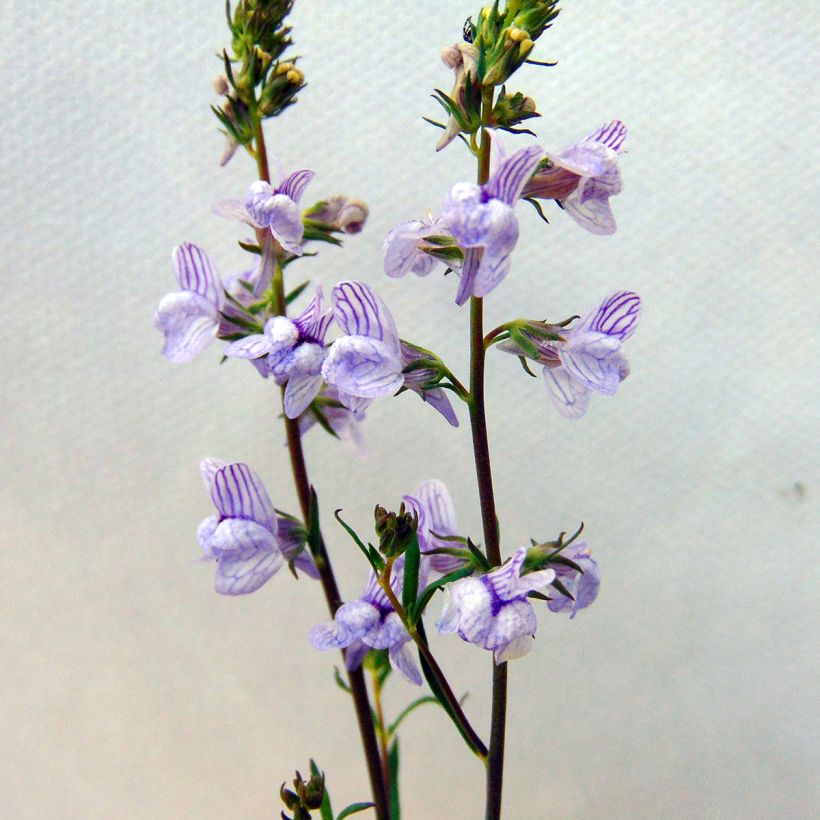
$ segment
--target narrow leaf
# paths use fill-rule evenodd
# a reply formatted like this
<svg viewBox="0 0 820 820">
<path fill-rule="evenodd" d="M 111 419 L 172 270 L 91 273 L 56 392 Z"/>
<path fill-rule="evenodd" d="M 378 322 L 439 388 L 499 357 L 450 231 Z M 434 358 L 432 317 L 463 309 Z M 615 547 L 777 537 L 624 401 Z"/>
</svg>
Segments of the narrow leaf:
<svg viewBox="0 0 820 820">
<path fill-rule="evenodd" d="M 374 562 L 372 554 L 373 548 L 368 549 L 359 538 L 355 531 L 340 517 L 341 508 L 334 511 L 334 516 L 351 537 L 360 549 L 370 564 L 374 571 L 378 572 L 379 570 L 378 564 Z"/>
<path fill-rule="evenodd" d="M 342 677 L 339 671 L 338 667 L 334 667 L 334 679 L 336 684 L 344 691 L 349 694 L 351 693 L 351 689 L 347 683 Z"/>
<path fill-rule="evenodd" d="M 391 745 L 388 751 L 388 764 L 390 781 L 389 788 L 389 815 L 392 820 L 400 820 L 401 810 L 400 805 L 399 782 L 399 745 L 397 737 Z"/>
<path fill-rule="evenodd" d="M 290 305 L 294 300 L 298 298 L 308 285 L 310 281 L 305 281 L 295 288 L 288 293 L 285 300 L 286 305 Z"/>
<path fill-rule="evenodd" d="M 318 498 L 314 488 L 310 486 L 310 502 L 307 540 L 312 555 L 315 559 L 322 555 L 322 551 L 321 535 L 319 521 Z"/>
<path fill-rule="evenodd" d="M 357 803 L 351 804 L 341 811 L 336 820 L 342 820 L 347 817 L 356 813 L 375 807 L 374 802 L 361 802 Z M 324 814 L 322 819 L 324 820 Z"/>
<path fill-rule="evenodd" d="M 415 534 L 405 552 L 404 578 L 402 594 L 402 604 L 405 610 L 414 605 L 418 596 L 418 587 L 420 560 L 420 549 L 417 534 Z"/>
<path fill-rule="evenodd" d="M 419 707 L 428 703 L 439 704 L 435 697 L 429 696 L 424 696 L 417 699 L 410 704 L 400 713 L 392 724 L 388 728 L 388 733 L 391 737 L 396 731 L 405 718 Z"/>
</svg>

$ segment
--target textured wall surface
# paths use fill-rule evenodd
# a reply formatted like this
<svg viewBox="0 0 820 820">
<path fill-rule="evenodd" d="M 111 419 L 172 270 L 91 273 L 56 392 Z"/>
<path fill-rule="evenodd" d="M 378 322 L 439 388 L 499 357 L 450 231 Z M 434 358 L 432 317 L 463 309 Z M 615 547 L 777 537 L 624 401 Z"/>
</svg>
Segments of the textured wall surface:
<svg viewBox="0 0 820 820">
<path fill-rule="evenodd" d="M 521 314 L 560 317 L 585 310 L 614 288 L 635 288 L 646 302 L 643 324 L 629 346 L 632 374 L 615 399 L 598 398 L 581 423 L 564 422 L 549 405 L 541 382 L 527 378 L 510 356 L 490 355 L 488 414 L 506 551 L 582 521 L 604 575 L 600 600 L 572 622 L 542 611 L 535 651 L 512 665 L 506 810 L 509 818 L 808 818 L 820 815 L 818 719 L 817 314 L 817 6 L 807 0 L 694 4 L 628 0 L 613 5 L 564 0 L 562 13 L 533 56 L 560 61 L 556 69 L 527 68 L 515 84 L 535 97 L 544 116 L 535 125 L 544 146 L 561 148 L 616 115 L 630 126 L 624 192 L 613 203 L 620 229 L 608 239 L 588 235 L 552 206 L 548 227 L 524 206 L 513 272 L 487 302 L 487 327 Z M 212 593 L 211 568 L 198 563 L 194 528 L 211 511 L 196 468 L 202 455 L 249 461 L 262 473 L 277 506 L 296 509 L 272 388 L 238 362 L 221 367 L 216 345 L 187 367 L 164 362 L 151 315 L 161 296 L 174 288 L 168 253 L 182 239 L 205 244 L 223 272 L 241 265 L 237 228 L 210 215 L 212 201 L 242 194 L 254 175 L 246 157 L 218 169 L 222 141 L 208 108 L 225 32 L 220 2 L 38 4 L 12 2 L 0 26 L 4 96 L 2 170 L 4 355 L 1 370 L 0 579 L 0 815 L 18 818 L 269 818 L 278 815 L 278 784 L 313 755 L 326 770 L 338 806 L 367 795 L 351 709 L 332 681 L 334 658 L 306 647 L 306 632 L 325 615 L 319 589 L 281 574 L 254 596 L 229 600 Z M 457 144 L 435 155 L 430 89 L 452 82 L 438 55 L 479 5 L 459 0 L 300 2 L 292 19 L 309 86 L 298 105 L 268 129 L 269 148 L 289 166 L 316 169 L 311 196 L 348 192 L 364 198 L 373 210 L 365 233 L 301 266 L 327 284 L 354 276 L 379 287 L 405 336 L 437 350 L 464 374 L 468 314 L 453 303 L 453 278 L 389 280 L 381 274 L 381 241 L 391 225 L 439 207 L 450 183 L 474 176 L 470 158 Z M 326 513 L 338 506 L 363 530 L 376 500 L 391 504 L 423 478 L 442 477 L 452 489 L 461 525 L 477 538 L 481 529 L 466 425 L 454 433 L 413 395 L 375 404 L 365 426 L 371 457 L 360 463 L 317 430 L 305 438 L 309 465 Z M 403 741 L 406 818 L 480 817 L 483 774 L 447 721 L 429 707 L 407 723 Z M 488 704 L 489 657 L 454 638 L 434 642 L 481 729 Z M 364 570 L 356 550 L 328 523 L 340 581 L 348 598 L 359 594 Z M 417 693 L 397 679 L 388 695 L 393 711 Z M 464 808 L 446 808 L 454 792 Z"/>
</svg>

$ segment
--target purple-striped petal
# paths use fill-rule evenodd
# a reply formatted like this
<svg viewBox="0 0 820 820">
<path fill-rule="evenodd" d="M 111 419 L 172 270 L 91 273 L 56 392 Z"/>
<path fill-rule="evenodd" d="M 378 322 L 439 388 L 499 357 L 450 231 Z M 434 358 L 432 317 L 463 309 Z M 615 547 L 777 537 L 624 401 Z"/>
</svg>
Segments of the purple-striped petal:
<svg viewBox="0 0 820 820">
<path fill-rule="evenodd" d="M 214 586 L 217 593 L 225 595 L 237 595 L 246 594 L 256 591 L 274 575 L 282 565 L 283 557 L 278 550 L 270 551 L 249 549 L 241 553 L 219 558 L 215 575 Z"/>
<path fill-rule="evenodd" d="M 253 334 L 230 344 L 224 349 L 224 355 L 230 358 L 251 359 L 256 359 L 266 355 L 270 352 L 271 344 L 267 336 L 263 334 Z"/>
<path fill-rule="evenodd" d="M 379 613 L 373 606 L 360 600 L 343 604 L 337 611 L 334 620 L 323 623 L 311 629 L 308 637 L 310 642 L 318 650 L 339 649 L 349 646 L 364 635 L 379 622 Z"/>
<path fill-rule="evenodd" d="M 182 290 L 196 293 L 202 296 L 217 309 L 221 308 L 224 296 L 222 286 L 216 269 L 205 251 L 200 247 L 192 243 L 183 243 L 174 248 L 172 255 L 172 262 L 177 280 Z"/>
<path fill-rule="evenodd" d="M 285 195 L 298 204 L 300 201 L 306 187 L 315 176 L 315 172 L 303 168 L 292 173 L 285 178 L 278 188 L 277 192 Z"/>
<path fill-rule="evenodd" d="M 518 222 L 512 209 L 508 209 L 504 224 L 498 226 L 492 242 L 485 249 L 473 285 L 473 295 L 480 297 L 486 296 L 504 279 L 509 272 L 511 265 L 511 255 L 518 238 Z"/>
<path fill-rule="evenodd" d="M 460 306 L 464 304 L 473 294 L 474 282 L 481 263 L 481 250 L 478 248 L 466 248 L 464 255 L 464 259 L 461 271 L 459 286 L 455 300 L 456 304 Z"/>
<path fill-rule="evenodd" d="M 623 122 L 616 119 L 604 124 L 596 131 L 586 137 L 584 141 L 591 141 L 598 142 L 605 145 L 616 152 L 620 150 L 627 136 L 627 129 Z"/>
<path fill-rule="evenodd" d="M 542 588 L 550 584 L 555 577 L 554 571 L 550 569 L 533 572 L 521 577 L 520 573 L 527 554 L 527 547 L 522 547 L 516 551 L 512 559 L 500 567 L 482 577 L 483 582 L 489 585 L 499 600 L 504 601 L 510 601 L 524 596 L 530 591 Z"/>
<path fill-rule="evenodd" d="M 583 200 L 580 195 L 581 187 L 580 187 L 563 202 L 564 210 L 582 227 L 591 233 L 598 235 L 610 235 L 616 232 L 617 225 L 609 203 L 608 196 Z"/>
<path fill-rule="evenodd" d="M 265 206 L 266 224 L 274 238 L 278 241 L 284 250 L 297 256 L 301 256 L 303 252 L 301 246 L 304 230 L 301 214 L 296 203 L 287 196 L 279 194 L 272 197 Z"/>
<path fill-rule="evenodd" d="M 526 600 L 516 600 L 501 608 L 492 623 L 484 642 L 484 648 L 493 651 L 495 663 L 500 663 L 522 656 L 530 651 L 537 628 L 537 620 L 532 605 Z"/>
<path fill-rule="evenodd" d="M 334 287 L 332 292 L 333 314 L 336 322 L 347 336 L 362 336 L 381 341 L 393 349 L 398 357 L 400 350 L 398 334 L 393 316 L 383 301 L 374 290 L 363 282 L 355 281 L 343 281 Z"/>
<path fill-rule="evenodd" d="M 284 404 L 285 415 L 291 419 L 298 418 L 311 403 L 319 392 L 323 381 L 321 375 L 295 374 L 288 379 L 285 391 Z"/>
<path fill-rule="evenodd" d="M 392 666 L 400 672 L 409 682 L 418 686 L 422 686 L 422 678 L 415 660 L 415 655 L 411 643 L 406 641 L 402 643 L 392 645 L 389 650 L 389 658 Z"/>
<path fill-rule="evenodd" d="M 230 556 L 235 553 L 246 555 L 250 551 L 256 550 L 264 552 L 279 551 L 275 537 L 267 527 L 263 526 L 255 521 L 242 518 L 226 518 L 219 523 L 210 539 L 210 546 L 212 553 L 216 556 Z"/>
<path fill-rule="evenodd" d="M 433 267 L 434 258 L 420 252 L 418 246 L 420 240 L 424 237 L 433 234 L 434 230 L 428 222 L 420 220 L 411 220 L 398 225 L 389 232 L 383 243 L 384 270 L 387 275 L 395 278 L 403 276 L 412 271 L 421 276 L 426 276 Z"/>
<path fill-rule="evenodd" d="M 197 539 L 203 552 L 205 558 L 210 559 L 216 558 L 212 543 L 214 534 L 219 524 L 220 518 L 216 515 L 212 515 L 201 522 L 197 530 Z"/>
<path fill-rule="evenodd" d="M 616 392 L 621 380 L 621 372 L 625 363 L 619 339 L 600 333 L 589 331 L 571 336 L 571 341 L 559 348 L 558 353 L 564 370 L 573 378 L 589 389 L 605 395 L 612 395 Z"/>
<path fill-rule="evenodd" d="M 468 577 L 455 582 L 446 588 L 448 595 L 437 625 L 438 631 L 443 634 L 457 632 L 465 641 L 482 644 L 492 621 L 492 596 L 489 589 L 480 578 Z"/>
<path fill-rule="evenodd" d="M 508 205 L 513 205 L 519 198 L 526 184 L 531 178 L 544 154 L 544 150 L 537 145 L 533 145 L 515 152 L 500 163 L 487 184 L 486 189 L 489 196 L 500 200 Z"/>
<path fill-rule="evenodd" d="M 618 291 L 611 295 L 602 303 L 598 309 L 590 313 L 580 324 L 583 329 L 602 333 L 618 339 L 623 342 L 632 336 L 637 326 L 641 313 L 641 300 L 638 294 L 628 291 Z"/>
<path fill-rule="evenodd" d="M 226 466 L 226 462 L 220 459 L 212 458 L 205 458 L 199 463 L 200 473 L 208 493 L 210 494 L 216 472 L 220 469 Z"/>
<path fill-rule="evenodd" d="M 413 492 L 423 506 L 427 514 L 425 522 L 428 528 L 427 541 L 428 548 L 436 548 L 453 546 L 450 542 L 440 540 L 437 536 L 449 536 L 455 534 L 457 530 L 457 525 L 455 511 L 452 499 L 446 486 L 442 481 L 435 479 L 430 479 L 419 484 Z"/>
<path fill-rule="evenodd" d="M 550 367 L 543 367 L 543 373 L 549 397 L 554 406 L 562 416 L 572 419 L 581 418 L 587 411 L 591 397 L 590 392 L 585 386 L 573 378 L 561 367 L 554 368 Z"/>
<path fill-rule="evenodd" d="M 219 317 L 216 307 L 202 295 L 189 291 L 184 291 L 166 295 L 159 304 L 154 317 L 155 327 L 165 335 L 165 344 L 162 351 L 164 356 L 174 363 L 184 363 L 190 361 L 203 350 L 215 337 L 219 324 Z"/>
<path fill-rule="evenodd" d="M 267 492 L 260 478 L 247 464 L 238 462 L 227 465 L 215 473 L 211 493 L 212 501 L 221 515 L 227 518 L 242 518 L 254 521 L 266 528 L 275 536 L 277 532 L 277 525 L 275 512 Z"/>
<path fill-rule="evenodd" d="M 337 387 L 340 392 L 361 398 L 374 398 L 395 393 L 403 385 L 402 364 L 398 354 L 386 343 L 377 339 L 360 336 L 344 336 L 333 343 L 322 367 L 322 375 L 327 383 Z"/>
</svg>

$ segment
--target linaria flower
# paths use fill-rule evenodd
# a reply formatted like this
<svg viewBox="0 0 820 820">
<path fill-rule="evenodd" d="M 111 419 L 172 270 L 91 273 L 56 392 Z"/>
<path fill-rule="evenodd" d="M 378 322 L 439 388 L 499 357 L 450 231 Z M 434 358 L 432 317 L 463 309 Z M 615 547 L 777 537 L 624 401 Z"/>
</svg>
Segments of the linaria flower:
<svg viewBox="0 0 820 820">
<path fill-rule="evenodd" d="M 560 564 L 554 564 L 556 576 L 575 600 L 573 600 L 554 589 L 549 591 L 549 609 L 554 612 L 569 612 L 572 619 L 578 611 L 591 605 L 597 597 L 600 584 L 600 572 L 596 561 L 590 557 L 590 549 L 584 541 L 576 540 L 560 553 L 580 566 L 583 572 Z"/>
<path fill-rule="evenodd" d="M 283 316 L 272 317 L 266 322 L 263 334 L 250 335 L 229 345 L 224 352 L 227 357 L 257 360 L 266 356 L 267 368 L 278 384 L 286 384 L 284 403 L 285 414 L 290 418 L 297 418 L 308 406 L 319 392 L 322 384 L 321 368 L 326 356 L 324 340 L 328 328 L 332 320 L 332 310 L 324 310 L 324 298 L 321 286 L 317 283 L 314 297 L 304 311 L 293 320 Z"/>
<path fill-rule="evenodd" d="M 283 250 L 296 256 L 301 256 L 303 251 L 301 245 L 304 233 L 304 227 L 299 205 L 303 192 L 315 175 L 313 171 L 302 169 L 286 175 L 279 164 L 281 182 L 276 187 L 262 180 L 253 183 L 250 188 L 249 195 L 244 203 L 239 200 L 229 200 L 218 203 L 213 207 L 214 213 L 227 218 L 238 219 L 258 230 L 268 230 Z"/>
<path fill-rule="evenodd" d="M 372 288 L 362 282 L 344 281 L 333 287 L 332 298 L 334 319 L 345 335 L 333 342 L 322 367 L 322 374 L 326 382 L 337 389 L 340 401 L 354 411 L 364 409 L 377 397 L 394 394 L 403 384 L 401 348 L 395 322 L 388 308 Z"/>
<path fill-rule="evenodd" d="M 461 305 L 472 296 L 483 297 L 493 290 L 509 272 L 511 253 L 517 241 L 519 232 L 514 206 L 544 153 L 540 147 L 533 145 L 518 151 L 501 161 L 485 185 L 458 183 L 452 187 L 444 204 L 443 218 L 455 238 L 465 251 L 456 303 Z"/>
<path fill-rule="evenodd" d="M 621 346 L 635 331 L 641 313 L 641 299 L 635 292 L 620 291 L 611 295 L 596 309 L 587 314 L 577 325 L 562 331 L 565 341 L 554 343 L 560 365 L 549 363 L 542 369 L 550 398 L 561 415 L 574 419 L 582 417 L 587 410 L 592 393 L 614 395 L 619 385 L 629 374 L 628 363 Z"/>
<path fill-rule="evenodd" d="M 333 620 L 314 627 L 309 634 L 309 640 L 315 648 L 321 650 L 346 648 L 345 657 L 346 666 L 349 671 L 358 668 L 370 649 L 387 650 L 392 665 L 412 683 L 421 685 L 422 679 L 409 645 L 410 636 L 377 580 L 372 570 L 366 588 L 360 599 L 343 604 L 337 611 Z M 402 595 L 404 564 L 404 557 L 400 556 L 393 566 L 390 587 L 399 600 Z"/>
<path fill-rule="evenodd" d="M 326 224 L 335 230 L 339 230 L 348 235 L 357 234 L 362 230 L 369 214 L 369 210 L 366 203 L 340 194 L 318 204 L 308 211 L 306 215 L 312 220 Z"/>
<path fill-rule="evenodd" d="M 555 153 L 546 153 L 550 163 L 548 167 L 537 172 L 524 188 L 522 196 L 558 200 L 569 215 L 581 226 L 594 234 L 607 235 L 616 232 L 616 223 L 608 200 L 623 189 L 617 159 L 627 134 L 626 126 L 620 120 L 612 120 L 574 145 Z"/>
<path fill-rule="evenodd" d="M 278 571 L 284 561 L 288 560 L 314 577 L 316 573 L 311 557 L 302 551 L 302 545 L 287 524 L 280 530 L 280 522 L 261 479 L 248 465 L 240 462 L 228 464 L 216 459 L 204 459 L 200 465 L 202 476 L 218 514 L 206 518 L 199 526 L 197 536 L 206 559 L 217 561 L 215 589 L 219 594 L 230 595 L 246 594 L 256 590 Z"/>
<path fill-rule="evenodd" d="M 457 581 L 447 587 L 448 597 L 437 626 L 440 633 L 456 633 L 464 640 L 493 651 L 495 663 L 500 663 L 519 657 L 530 651 L 537 627 L 536 615 L 527 597 L 528 592 L 545 588 L 555 579 L 555 573 L 551 568 L 520 575 L 527 553 L 527 548 L 520 548 L 512 559 L 500 567 L 480 577 L 469 577 Z"/>
<path fill-rule="evenodd" d="M 435 549 L 456 547 L 460 545 L 443 539 L 457 534 L 457 525 L 453 501 L 446 486 L 441 480 L 432 479 L 421 482 L 415 489 L 412 494 L 404 495 L 402 500 L 418 515 L 417 533 L 421 552 L 425 554 Z M 433 554 L 427 556 L 430 568 L 444 575 L 460 568 L 465 562 L 460 558 L 445 554 Z"/>
<path fill-rule="evenodd" d="M 214 265 L 202 248 L 192 243 L 182 243 L 172 251 L 172 264 L 181 291 L 164 296 L 155 313 L 155 327 L 164 333 L 165 339 L 163 354 L 171 361 L 178 363 L 188 362 L 201 352 L 214 338 L 219 328 L 220 314 L 224 301 L 223 289 Z"/>
<path fill-rule="evenodd" d="M 431 236 L 450 236 L 451 232 L 442 218 L 429 215 L 421 220 L 412 220 L 401 223 L 389 232 L 383 244 L 384 270 L 387 275 L 395 278 L 405 276 L 409 271 L 423 277 L 429 274 L 439 259 L 424 250 L 424 239 Z"/>
<path fill-rule="evenodd" d="M 454 84 L 450 94 L 451 99 L 463 108 L 465 101 L 465 87 L 468 80 L 475 80 L 477 76 L 479 55 L 477 47 L 471 43 L 461 42 L 445 48 L 442 52 L 442 59 L 446 66 L 454 71 Z M 462 127 L 457 118 L 451 113 L 446 124 L 444 131 L 436 147 L 436 151 L 440 151 L 452 142 L 461 131 Z"/>
</svg>

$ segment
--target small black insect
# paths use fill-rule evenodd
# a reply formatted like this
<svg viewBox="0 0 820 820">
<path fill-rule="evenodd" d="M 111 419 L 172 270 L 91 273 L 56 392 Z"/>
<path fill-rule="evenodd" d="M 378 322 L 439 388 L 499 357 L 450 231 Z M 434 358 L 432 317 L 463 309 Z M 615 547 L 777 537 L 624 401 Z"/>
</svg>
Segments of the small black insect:
<svg viewBox="0 0 820 820">
<path fill-rule="evenodd" d="M 463 26 L 463 39 L 468 43 L 473 43 L 476 30 L 471 17 L 468 17 Z"/>
</svg>

